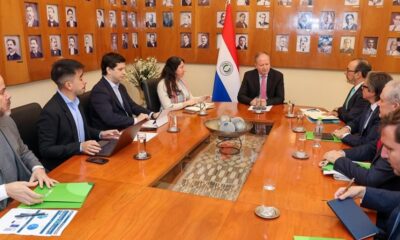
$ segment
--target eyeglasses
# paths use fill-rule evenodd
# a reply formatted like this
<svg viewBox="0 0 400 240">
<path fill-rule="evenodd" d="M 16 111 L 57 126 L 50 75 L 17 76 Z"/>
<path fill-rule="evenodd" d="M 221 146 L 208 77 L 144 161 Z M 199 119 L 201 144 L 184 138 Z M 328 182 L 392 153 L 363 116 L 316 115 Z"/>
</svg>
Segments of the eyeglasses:
<svg viewBox="0 0 400 240">
<path fill-rule="evenodd" d="M 346 71 L 347 73 L 352 72 L 357 72 L 355 70 L 351 70 L 347 68 Z"/>
<path fill-rule="evenodd" d="M 369 90 L 369 87 L 365 85 L 361 85 L 362 90 L 363 89 L 365 89 Z"/>
</svg>

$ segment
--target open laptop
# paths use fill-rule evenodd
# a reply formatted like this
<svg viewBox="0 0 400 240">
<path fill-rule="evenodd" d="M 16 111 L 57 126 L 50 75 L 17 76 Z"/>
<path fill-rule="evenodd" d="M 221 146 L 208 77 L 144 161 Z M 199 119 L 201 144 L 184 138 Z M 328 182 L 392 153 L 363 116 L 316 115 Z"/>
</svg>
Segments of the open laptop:
<svg viewBox="0 0 400 240">
<path fill-rule="evenodd" d="M 170 111 L 171 110 L 162 110 L 156 120 L 149 120 L 145 122 L 142 126 L 142 131 L 149 130 L 158 130 L 156 129 L 162 126 L 168 122 L 168 115 Z"/>
<path fill-rule="evenodd" d="M 117 139 L 107 140 L 103 140 L 99 141 L 99 143 L 101 147 L 101 151 L 95 155 L 98 156 L 109 157 L 131 143 L 132 143 L 134 137 L 139 131 L 141 127 L 146 120 L 143 120 L 123 130 L 119 138 Z"/>
</svg>

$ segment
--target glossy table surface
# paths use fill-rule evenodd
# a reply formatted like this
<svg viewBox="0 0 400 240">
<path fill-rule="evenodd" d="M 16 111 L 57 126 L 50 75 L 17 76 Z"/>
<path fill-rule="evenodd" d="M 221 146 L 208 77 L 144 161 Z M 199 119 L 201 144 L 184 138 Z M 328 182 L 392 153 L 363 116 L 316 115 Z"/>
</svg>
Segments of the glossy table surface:
<svg viewBox="0 0 400 240">
<path fill-rule="evenodd" d="M 158 135 L 147 143 L 147 149 L 152 155 L 151 159 L 139 162 L 131 157 L 137 152 L 137 143 L 134 142 L 110 158 L 108 164 L 100 165 L 85 162 L 87 156 L 74 156 L 49 174 L 61 182 L 91 181 L 95 184 L 84 205 L 59 239 L 237 239 L 292 239 L 296 235 L 309 236 L 351 238 L 348 232 L 327 205 L 325 201 L 332 199 L 335 191 L 341 186 L 345 186 L 346 182 L 336 181 L 330 176 L 323 176 L 318 164 L 324 152 L 333 149 L 340 149 L 346 147 L 340 143 L 322 142 L 321 149 L 313 150 L 311 141 L 306 141 L 306 149 L 310 156 L 309 160 L 296 160 L 290 156 L 296 148 L 296 135 L 291 129 L 292 120 L 284 117 L 284 105 L 274 106 L 269 113 L 255 114 L 247 110 L 248 106 L 234 103 L 219 103 L 214 109 L 208 110 L 208 115 L 203 117 L 193 114 L 187 114 L 181 111 L 176 111 L 180 133 L 167 133 L 167 124 L 157 130 Z M 243 117 L 246 121 L 273 123 L 273 127 L 263 146 L 259 155 L 236 201 L 229 201 L 186 194 L 150 187 L 173 168 L 193 150 L 209 137 L 210 133 L 203 123 L 206 119 L 215 118 L 223 114 Z M 269 201 L 280 210 L 280 217 L 273 220 L 267 220 L 257 217 L 253 210 L 262 203 L 262 187 L 265 178 L 272 179 L 277 187 L 269 196 Z M 35 237 L 0 235 L 0 239 L 33 239 Z M 339 125 L 331 124 L 324 124 L 326 131 L 335 129 Z M 305 119 L 305 126 L 310 132 L 315 125 Z M 17 203 L 13 202 L 8 209 L 0 212 L 2 216 L 10 207 L 16 207 Z M 370 212 L 371 219 L 375 219 L 375 214 Z"/>
</svg>

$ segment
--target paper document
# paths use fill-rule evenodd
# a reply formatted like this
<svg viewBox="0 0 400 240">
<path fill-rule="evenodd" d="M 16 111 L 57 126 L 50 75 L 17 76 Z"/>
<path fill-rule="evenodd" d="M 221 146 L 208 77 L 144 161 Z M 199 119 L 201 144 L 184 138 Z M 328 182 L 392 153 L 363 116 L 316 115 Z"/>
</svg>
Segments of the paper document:
<svg viewBox="0 0 400 240">
<path fill-rule="evenodd" d="M 331 115 L 323 115 L 327 113 L 326 111 L 323 111 L 319 109 L 313 108 L 301 108 L 301 110 L 304 114 L 305 115 L 313 120 L 318 120 L 318 118 L 320 118 L 324 121 L 329 120 L 327 121 L 331 121 L 334 120 L 339 121 L 339 118 L 335 116 Z"/>
<path fill-rule="evenodd" d="M 200 103 L 198 103 L 192 106 L 185 107 L 185 111 L 186 110 L 194 112 L 199 112 L 200 110 Z M 205 104 L 206 109 L 210 109 L 215 107 L 215 104 L 212 102 L 208 103 L 207 101 Z"/>
<path fill-rule="evenodd" d="M 260 110 L 262 111 L 260 112 L 268 112 L 272 109 L 272 105 L 268 106 L 265 106 L 265 108 Z M 247 109 L 250 111 L 256 111 L 254 108 L 254 106 L 251 106 Z"/>
<path fill-rule="evenodd" d="M 153 129 L 157 129 L 157 128 L 162 126 L 168 122 L 168 115 L 170 111 L 171 110 L 162 110 L 156 120 L 149 120 L 142 125 L 142 128 Z"/>
<path fill-rule="evenodd" d="M 41 210 L 29 209 L 13 208 L 4 215 L 0 220 L 0 234 L 14 234 L 21 235 L 44 236 L 60 236 L 63 231 L 68 225 L 76 214 L 78 212 L 75 210 Z"/>
<path fill-rule="evenodd" d="M 146 134 L 146 142 L 150 141 L 150 140 L 156 136 L 157 136 L 157 133 L 147 132 L 142 132 Z M 137 135 L 136 135 L 133 141 L 135 141 L 136 143 L 137 139 Z"/>
</svg>

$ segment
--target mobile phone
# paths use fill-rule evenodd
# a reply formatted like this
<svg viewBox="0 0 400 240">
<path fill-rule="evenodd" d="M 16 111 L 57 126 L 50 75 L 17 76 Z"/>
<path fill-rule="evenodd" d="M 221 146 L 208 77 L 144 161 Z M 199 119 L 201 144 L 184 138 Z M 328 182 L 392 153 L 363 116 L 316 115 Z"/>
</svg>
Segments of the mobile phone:
<svg viewBox="0 0 400 240">
<path fill-rule="evenodd" d="M 101 157 L 89 157 L 85 160 L 88 162 L 99 164 L 102 164 L 100 165 L 107 163 L 109 160 L 105 158 Z"/>
</svg>

